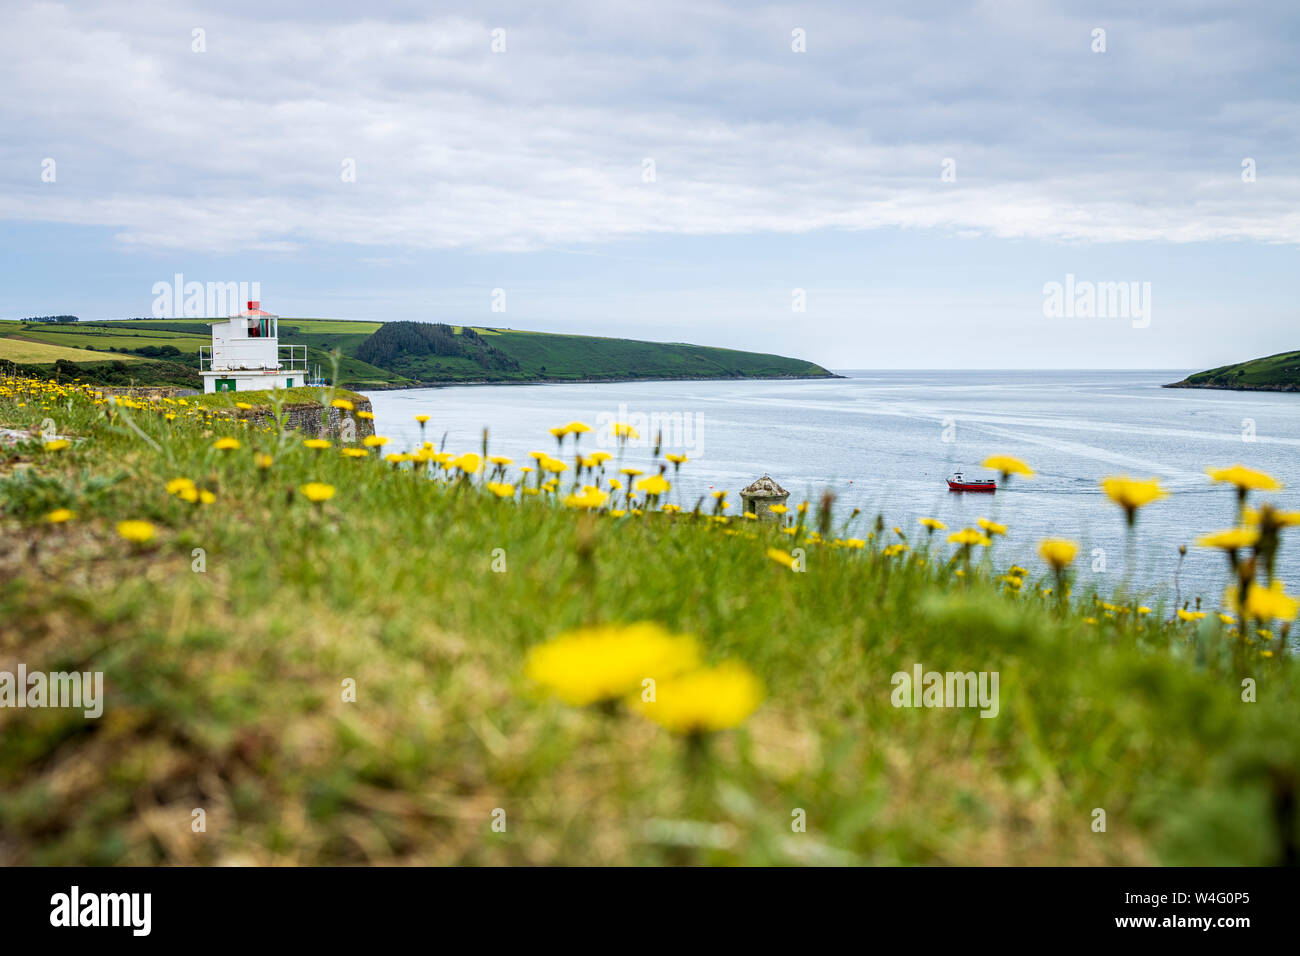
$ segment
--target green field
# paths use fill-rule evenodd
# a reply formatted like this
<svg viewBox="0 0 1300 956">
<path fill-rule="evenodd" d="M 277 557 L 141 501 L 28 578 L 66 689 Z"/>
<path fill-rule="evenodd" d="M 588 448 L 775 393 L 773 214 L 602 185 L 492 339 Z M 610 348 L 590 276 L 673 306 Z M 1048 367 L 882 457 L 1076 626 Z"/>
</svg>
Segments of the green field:
<svg viewBox="0 0 1300 956">
<path fill-rule="evenodd" d="M 1209 370 L 1191 375 L 1187 379 L 1168 387 L 1204 387 L 1249 390 L 1273 390 L 1300 391 L 1300 351 L 1291 351 L 1250 361 Z"/>
<path fill-rule="evenodd" d="M 105 408 L 79 390 L 10 379 L 0 384 L 0 426 L 33 431 L 53 417 L 70 446 L 0 448 L 0 539 L 19 545 L 0 549 L 0 669 L 100 671 L 106 679 L 101 718 L 66 708 L 0 708 L 0 864 L 579 864 L 1258 865 L 1295 860 L 1300 822 L 1300 668 L 1283 644 L 1291 619 L 1219 617 L 1216 608 L 1142 608 L 1121 596 L 1065 595 L 1059 580 L 1019 574 L 1036 547 L 1006 514 L 1006 537 L 970 551 L 946 538 L 814 501 L 783 530 L 706 506 L 637 493 L 638 515 L 620 490 L 588 511 L 565 505 L 574 471 L 558 471 L 554 495 L 509 464 L 496 476 L 381 446 L 358 458 L 303 446 L 299 436 L 230 421 L 195 403 L 144 402 Z M 571 657 L 560 673 L 603 696 L 588 706 L 555 696 L 555 671 L 530 672 L 530 652 L 576 627 L 617 638 L 631 622 L 650 622 L 695 640 L 699 662 L 621 667 L 594 650 Z M 999 673 L 998 709 L 896 707 L 894 679 L 919 665 L 930 671 Z M 183 477 L 211 499 L 190 504 L 166 485 Z M 609 494 L 617 459 L 581 479 Z M 148 522 L 149 538 L 132 543 L 117 526 L 124 520 Z M 741 678 L 761 684 L 761 703 L 736 689 Z M 326 485 L 333 496 L 312 504 L 307 483 Z"/>
<path fill-rule="evenodd" d="M 61 344 L 33 335 L 24 334 L 21 338 L 16 336 L 0 337 L 0 358 L 20 364 L 51 364 L 61 360 L 75 362 L 96 362 L 103 361 L 104 357 L 94 352 L 77 347 L 71 343 Z M 139 361 L 135 356 L 121 356 L 121 361 Z"/>
<path fill-rule="evenodd" d="M 280 342 L 308 346 L 308 361 L 329 375 L 337 352 L 337 385 L 364 389 L 462 382 L 576 381 L 580 380 L 760 377 L 823 377 L 830 373 L 809 362 L 780 356 L 693 345 L 473 327 L 475 332 L 512 362 L 511 368 L 486 366 L 472 356 L 412 354 L 396 356 L 382 367 L 359 360 L 355 354 L 383 323 L 332 319 L 284 317 L 279 322 Z M 209 319 L 145 319 L 56 325 L 25 325 L 14 322 L 0 323 L 0 337 L 19 335 L 32 341 L 78 349 L 125 353 L 171 345 L 183 353 L 174 360 L 195 368 L 199 347 L 210 343 Z M 464 326 L 452 326 L 455 336 L 462 337 Z"/>
</svg>

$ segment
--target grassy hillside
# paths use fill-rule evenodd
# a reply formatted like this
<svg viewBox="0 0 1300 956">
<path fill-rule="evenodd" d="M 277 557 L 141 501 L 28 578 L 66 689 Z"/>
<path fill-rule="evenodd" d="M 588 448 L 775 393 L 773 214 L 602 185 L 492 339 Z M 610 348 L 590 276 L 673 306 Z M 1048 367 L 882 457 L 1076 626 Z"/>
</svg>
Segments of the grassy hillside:
<svg viewBox="0 0 1300 956">
<path fill-rule="evenodd" d="M 411 385 L 480 381 L 573 381 L 582 379 L 780 377 L 825 377 L 831 373 L 807 361 L 772 355 L 693 345 L 473 327 L 474 334 L 491 347 L 474 346 L 456 350 L 465 354 L 433 354 L 420 350 L 398 354 L 385 350 L 387 358 L 381 366 L 357 357 L 368 341 L 381 327 L 381 323 L 311 318 L 281 318 L 280 342 L 308 346 L 308 361 L 328 372 L 334 350 L 339 353 L 338 385 L 362 389 Z M 0 322 L 0 343 L 19 335 L 31 349 L 37 344 L 80 350 L 112 351 L 125 357 L 165 358 L 196 369 L 199 346 L 210 344 L 209 319 L 160 319 L 50 325 Z M 156 350 L 171 346 L 180 352 L 175 356 L 159 356 Z M 453 326 L 454 336 L 464 337 L 464 327 Z"/>
<path fill-rule="evenodd" d="M 1293 351 L 1197 373 L 1180 382 L 1171 384 L 1167 387 L 1197 387 L 1254 390 L 1300 391 L 1300 351 Z"/>
<path fill-rule="evenodd" d="M 100 719 L 69 708 L 0 709 L 0 864 L 626 863 L 867 864 L 1271 864 L 1300 854 L 1300 668 L 1283 646 L 1284 622 L 1141 608 L 1123 600 L 1063 602 L 1060 581 L 1030 579 L 1019 570 L 1036 543 L 1018 536 L 1014 513 L 995 548 L 957 542 L 834 510 L 832 503 L 791 510 L 787 527 L 737 518 L 708 498 L 700 510 L 651 484 L 630 509 L 615 460 L 585 467 L 580 483 L 597 489 L 573 498 L 572 438 L 550 484 L 510 463 L 494 466 L 428 449 L 305 447 L 297 436 L 244 427 L 189 401 L 100 405 L 86 391 L 15 381 L 0 386 L 0 426 L 36 430 L 50 416 L 71 444 L 0 449 L 0 540 L 21 544 L 0 550 L 0 668 L 101 671 L 106 681 Z M 893 674 L 932 669 L 1000 674 L 997 716 L 972 708 L 895 707 Z M 598 629 L 594 644 L 548 644 L 579 626 Z M 668 643 L 638 621 L 692 638 Z"/>
</svg>

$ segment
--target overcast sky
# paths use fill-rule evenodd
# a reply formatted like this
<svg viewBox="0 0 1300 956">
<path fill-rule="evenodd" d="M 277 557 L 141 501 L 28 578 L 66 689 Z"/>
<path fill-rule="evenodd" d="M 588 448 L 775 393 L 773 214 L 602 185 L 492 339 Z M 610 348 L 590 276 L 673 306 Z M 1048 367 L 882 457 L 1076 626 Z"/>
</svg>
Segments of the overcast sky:
<svg viewBox="0 0 1300 956">
<path fill-rule="evenodd" d="M 263 306 L 282 315 L 427 320 L 695 342 L 799 355 L 832 367 L 1098 367 L 1197 368 L 1300 347 L 1300 200 L 1300 7 L 1295 0 L 1063 3 L 1048 0 L 760 5 L 703 0 L 587 3 L 187 2 L 0 3 L 0 318 L 68 312 L 87 318 L 150 315 L 157 281 L 260 282 Z M 1045 284 L 1149 282 L 1146 316 L 1045 316 Z"/>
</svg>

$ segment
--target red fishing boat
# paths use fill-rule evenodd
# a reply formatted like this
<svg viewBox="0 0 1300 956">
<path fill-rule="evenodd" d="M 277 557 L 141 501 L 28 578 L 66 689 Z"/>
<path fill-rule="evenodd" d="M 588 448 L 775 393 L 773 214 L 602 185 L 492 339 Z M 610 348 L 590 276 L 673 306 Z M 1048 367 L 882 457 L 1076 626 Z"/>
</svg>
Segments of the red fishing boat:
<svg viewBox="0 0 1300 956">
<path fill-rule="evenodd" d="M 951 491 L 992 492 L 996 491 L 996 481 L 991 479 L 966 479 L 959 471 L 946 480 Z"/>
</svg>

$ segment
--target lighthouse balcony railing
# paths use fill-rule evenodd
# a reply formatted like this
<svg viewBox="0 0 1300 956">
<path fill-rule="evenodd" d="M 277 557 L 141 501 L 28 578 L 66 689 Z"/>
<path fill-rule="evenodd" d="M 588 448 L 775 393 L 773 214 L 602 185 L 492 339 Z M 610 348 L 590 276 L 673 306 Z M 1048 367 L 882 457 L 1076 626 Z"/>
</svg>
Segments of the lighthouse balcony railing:
<svg viewBox="0 0 1300 956">
<path fill-rule="evenodd" d="M 279 345 L 277 352 L 277 370 L 282 371 L 308 371 L 307 356 L 307 347 L 303 345 Z M 199 346 L 199 359 L 200 371 L 222 371 L 227 369 L 214 366 L 212 345 Z"/>
</svg>

